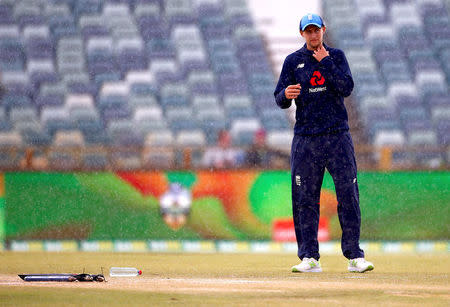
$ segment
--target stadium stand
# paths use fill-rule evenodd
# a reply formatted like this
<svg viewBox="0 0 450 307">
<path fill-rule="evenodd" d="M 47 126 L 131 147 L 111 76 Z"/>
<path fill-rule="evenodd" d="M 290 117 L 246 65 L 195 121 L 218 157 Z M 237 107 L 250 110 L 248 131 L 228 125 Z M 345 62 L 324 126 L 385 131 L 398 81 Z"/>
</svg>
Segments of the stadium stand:
<svg viewBox="0 0 450 307">
<path fill-rule="evenodd" d="M 34 147 L 49 146 L 49 166 L 66 169 L 86 163 L 86 167 L 97 168 L 94 164 L 105 165 L 106 154 L 89 152 L 86 157 L 70 156 L 73 151 L 59 149 L 72 147 L 107 146 L 125 147 L 162 146 L 202 146 L 215 144 L 220 129 L 231 130 L 234 145 L 248 145 L 251 141 L 250 134 L 262 125 L 269 130 L 290 135 L 291 131 L 275 104 L 264 105 L 264 115 L 258 105 L 272 95 L 275 81 L 260 34 L 256 31 L 244 0 L 214 1 L 210 0 L 24 0 L 0 2 L 0 66 L 7 91 L 1 102 L 1 129 L 4 142 Z M 133 167 L 138 167 L 135 156 L 129 164 Z M 124 156 L 122 152 L 115 150 L 116 159 Z M 267 119 L 270 109 L 277 115 Z"/>
<path fill-rule="evenodd" d="M 48 166 L 63 169 L 77 168 L 104 169 L 112 159 L 122 168 L 131 169 L 142 167 L 176 165 L 181 156 L 169 148 L 212 146 L 216 144 L 218 131 L 229 130 L 234 146 L 249 146 L 255 132 L 261 128 L 266 129 L 268 142 L 274 147 L 288 150 L 292 135 L 292 129 L 284 111 L 277 108 L 273 100 L 275 76 L 261 35 L 256 29 L 245 0 L 5 0 L 0 4 L 0 68 L 6 92 L 0 104 L 0 146 L 15 149 L 4 154 L 14 154 L 14 159 L 2 159 L 2 167 L 13 168 L 29 158 L 27 151 L 31 148 L 35 157 L 49 156 Z M 450 0 L 323 0 L 323 10 L 333 44 L 346 51 L 356 84 L 352 98 L 366 131 L 370 145 L 415 147 L 411 152 L 397 154 L 394 158 L 424 165 L 442 165 L 450 160 L 448 149 L 428 150 L 450 145 L 450 109 L 448 88 L 450 77 Z"/>
<path fill-rule="evenodd" d="M 432 166 L 440 165 L 449 161 L 445 151 L 438 152 L 427 149 L 440 146 L 449 146 L 450 119 L 449 114 L 450 103 L 449 86 L 450 77 L 449 62 L 450 38 L 450 1 L 431 0 L 323 0 L 324 14 L 329 26 L 331 38 L 336 46 L 345 50 L 356 83 L 353 98 L 364 124 L 371 143 L 380 146 L 388 145 L 415 146 L 422 149 L 411 153 L 409 162 Z M 405 158 L 399 154 L 399 159 Z"/>
</svg>

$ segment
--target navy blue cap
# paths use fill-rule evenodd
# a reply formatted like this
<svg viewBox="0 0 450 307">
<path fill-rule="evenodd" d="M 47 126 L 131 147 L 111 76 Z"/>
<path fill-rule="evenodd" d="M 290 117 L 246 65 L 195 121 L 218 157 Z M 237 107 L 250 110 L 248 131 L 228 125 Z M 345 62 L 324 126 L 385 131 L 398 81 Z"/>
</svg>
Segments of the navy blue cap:
<svg viewBox="0 0 450 307">
<path fill-rule="evenodd" d="M 304 31 L 306 27 L 310 25 L 314 25 L 320 28 L 325 25 L 322 19 L 319 15 L 315 14 L 308 14 L 304 16 L 303 16 L 300 21 L 300 30 L 303 31 Z"/>
</svg>

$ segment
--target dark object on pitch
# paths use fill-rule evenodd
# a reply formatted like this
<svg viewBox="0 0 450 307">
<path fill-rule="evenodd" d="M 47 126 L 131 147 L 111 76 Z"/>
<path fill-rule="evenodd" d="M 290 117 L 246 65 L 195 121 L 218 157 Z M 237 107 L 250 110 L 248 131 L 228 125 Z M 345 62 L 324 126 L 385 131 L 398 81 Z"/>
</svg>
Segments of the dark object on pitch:
<svg viewBox="0 0 450 307">
<path fill-rule="evenodd" d="M 19 274 L 18 276 L 23 280 L 29 282 L 47 281 L 66 282 L 72 282 L 76 281 L 85 282 L 91 282 L 95 281 L 98 282 L 102 282 L 106 280 L 103 274 L 88 274 L 82 273 L 84 274 Z"/>
</svg>

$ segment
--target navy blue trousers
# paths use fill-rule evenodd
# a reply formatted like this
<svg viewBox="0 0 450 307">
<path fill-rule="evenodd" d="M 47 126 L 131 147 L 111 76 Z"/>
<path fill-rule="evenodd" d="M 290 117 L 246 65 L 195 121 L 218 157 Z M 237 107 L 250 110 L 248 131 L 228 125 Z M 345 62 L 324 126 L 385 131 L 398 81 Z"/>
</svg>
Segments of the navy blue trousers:
<svg viewBox="0 0 450 307">
<path fill-rule="evenodd" d="M 359 246 L 361 216 L 360 218 L 359 195 L 357 179 L 357 169 L 352 139 L 348 130 L 334 134 L 311 136 L 295 135 L 292 142 L 291 157 L 292 201 L 294 223 L 298 249 L 298 256 L 301 260 L 305 257 L 319 259 L 318 229 L 320 213 L 319 209 L 320 193 L 326 167 L 333 179 L 338 203 L 337 210 L 342 231 L 341 246 L 343 255 L 349 259 L 364 257 L 364 253 Z"/>
</svg>

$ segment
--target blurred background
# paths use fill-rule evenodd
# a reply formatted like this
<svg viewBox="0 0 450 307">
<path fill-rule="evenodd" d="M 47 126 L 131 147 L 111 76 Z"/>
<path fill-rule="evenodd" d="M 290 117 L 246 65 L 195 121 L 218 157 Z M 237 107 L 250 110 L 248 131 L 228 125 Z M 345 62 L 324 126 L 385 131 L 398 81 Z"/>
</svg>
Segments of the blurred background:
<svg viewBox="0 0 450 307">
<path fill-rule="evenodd" d="M 297 26 L 302 15 L 311 12 L 322 14 L 327 28 L 325 43 L 345 51 L 355 82 L 353 94 L 346 100 L 360 173 L 361 203 L 363 211 L 363 239 L 449 239 L 450 165 L 450 0 L 324 0 L 320 1 L 264 0 L 0 0 L 0 7 L 0 167 L 1 175 L 0 237 L 8 243 L 31 239 L 93 240 L 114 239 L 252 239 L 292 241 L 290 197 L 289 153 L 293 130 L 295 106 L 287 110 L 278 109 L 272 95 L 285 57 L 304 45 Z M 325 178 L 321 201 L 323 240 L 336 239 L 339 235 L 333 182 L 329 176 Z M 385 228 L 394 221 L 398 222 L 396 230 Z M 423 210 L 427 210 L 430 220 L 424 222 Z"/>
</svg>

